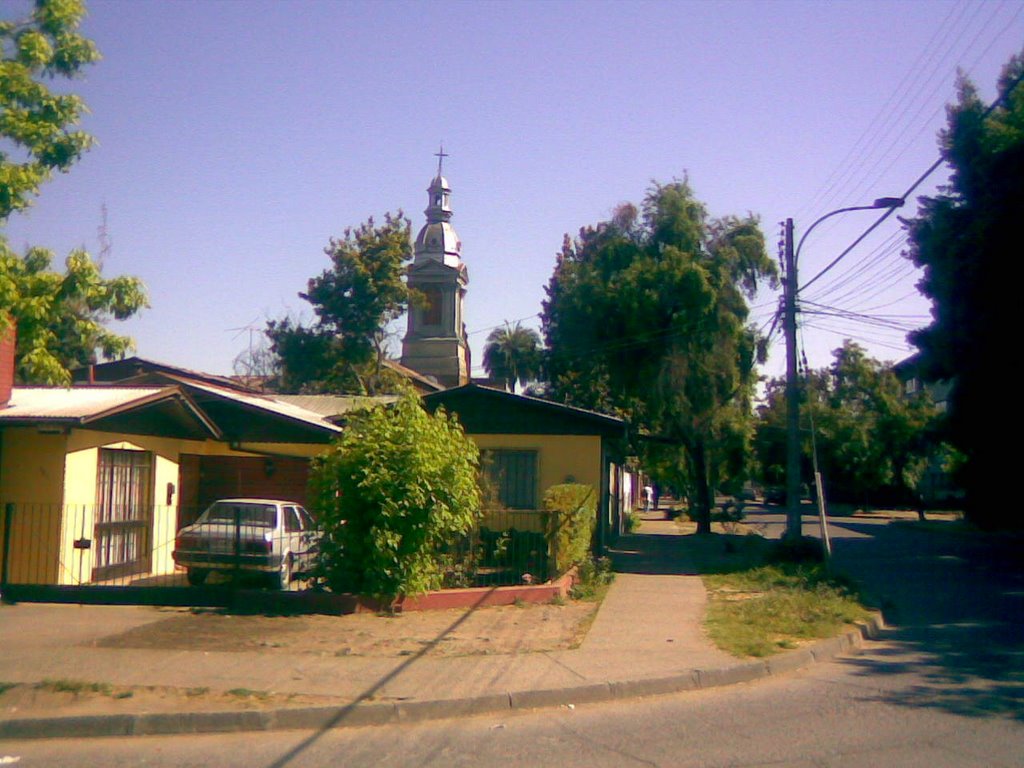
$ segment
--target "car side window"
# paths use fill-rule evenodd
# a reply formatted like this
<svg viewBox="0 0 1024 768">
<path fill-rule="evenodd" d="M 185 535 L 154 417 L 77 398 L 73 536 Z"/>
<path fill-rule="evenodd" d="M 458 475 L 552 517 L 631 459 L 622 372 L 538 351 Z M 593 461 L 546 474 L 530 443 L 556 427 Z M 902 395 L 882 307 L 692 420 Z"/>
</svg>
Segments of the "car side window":
<svg viewBox="0 0 1024 768">
<path fill-rule="evenodd" d="M 284 508 L 285 518 L 285 532 L 292 533 L 303 531 L 303 527 L 295 507 L 288 506 Z"/>
<path fill-rule="evenodd" d="M 308 511 L 300 506 L 296 508 L 298 510 L 299 516 L 306 530 L 312 530 L 316 528 L 316 523 Z"/>
</svg>

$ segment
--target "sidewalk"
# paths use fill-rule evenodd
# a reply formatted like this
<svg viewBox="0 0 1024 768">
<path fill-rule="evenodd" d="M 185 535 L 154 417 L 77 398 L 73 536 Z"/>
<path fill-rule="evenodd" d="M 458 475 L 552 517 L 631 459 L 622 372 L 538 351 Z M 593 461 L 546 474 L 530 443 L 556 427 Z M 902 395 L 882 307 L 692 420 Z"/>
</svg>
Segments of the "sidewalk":
<svg viewBox="0 0 1024 768">
<path fill-rule="evenodd" d="M 848 650 L 860 642 L 858 631 L 765 661 L 739 661 L 711 645 L 700 628 L 707 596 L 700 578 L 680 556 L 676 527 L 671 522 L 646 519 L 638 534 L 621 538 L 612 554 L 619 572 L 582 643 L 573 650 L 439 657 L 429 651 L 468 618 L 469 611 L 449 612 L 453 623 L 432 643 L 404 657 L 387 657 L 100 647 L 100 639 L 162 619 L 155 608 L 26 604 L 0 606 L 0 685 L 55 680 L 101 681 L 110 686 L 154 686 L 215 693 L 239 690 L 274 693 L 269 702 L 256 698 L 232 707 L 210 710 L 197 695 L 195 703 L 173 712 L 133 698 L 94 697 L 82 715 L 35 710 L 28 716 L 0 708 L 0 738 L 116 735 L 332 727 L 373 724 L 582 703 L 703 688 L 757 679 L 795 669 Z"/>
</svg>

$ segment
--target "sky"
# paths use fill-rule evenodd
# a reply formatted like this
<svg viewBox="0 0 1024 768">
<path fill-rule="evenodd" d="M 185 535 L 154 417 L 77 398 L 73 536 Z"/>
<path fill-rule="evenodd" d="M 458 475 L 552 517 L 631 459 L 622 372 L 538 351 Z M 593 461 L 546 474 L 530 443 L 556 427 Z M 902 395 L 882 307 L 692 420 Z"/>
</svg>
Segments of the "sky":
<svg viewBox="0 0 1024 768">
<path fill-rule="evenodd" d="M 640 202 L 652 182 L 686 177 L 712 216 L 757 214 L 774 257 L 783 220 L 793 217 L 797 240 L 818 217 L 840 207 L 871 204 L 878 197 L 903 195 L 939 155 L 936 141 L 961 68 L 990 102 L 1002 64 L 1024 48 L 1024 2 L 1016 0 L 561 2 L 425 2 L 89 0 L 83 30 L 104 55 L 79 81 L 53 87 L 81 94 L 91 110 L 82 124 L 99 142 L 69 173 L 54 177 L 28 212 L 12 216 L 5 233 L 16 250 L 30 244 L 52 248 L 59 262 L 75 247 L 102 252 L 100 230 L 106 210 L 104 273 L 139 275 L 148 287 L 151 308 L 111 328 L 132 336 L 142 357 L 213 373 L 231 373 L 234 358 L 256 342 L 267 319 L 313 316 L 298 292 L 329 264 L 323 248 L 348 227 L 402 209 L 418 232 L 442 141 L 454 217 L 470 279 L 465 308 L 475 375 L 482 375 L 482 350 L 491 329 L 509 321 L 539 328 L 540 304 L 564 235 L 607 219 L 618 203 Z M 878 359 L 898 360 L 911 354 L 905 331 L 928 323 L 929 303 L 915 291 L 919 275 L 901 253 L 906 246 L 900 223 L 893 216 L 803 294 L 802 341 L 810 367 L 824 367 L 845 337 L 859 342 Z M 814 229 L 799 252 L 800 283 L 810 280 L 879 217 L 876 210 L 838 214 Z M 766 289 L 751 301 L 753 322 L 768 333 L 779 296 Z M 943 167 L 916 188 L 899 215 L 914 216 L 917 194 L 933 194 L 947 175 Z M 776 332 L 765 374 L 784 371 L 784 348 Z M 0 18 L 20 17 L 29 3 L 15 0 L 0 6 Z"/>
</svg>

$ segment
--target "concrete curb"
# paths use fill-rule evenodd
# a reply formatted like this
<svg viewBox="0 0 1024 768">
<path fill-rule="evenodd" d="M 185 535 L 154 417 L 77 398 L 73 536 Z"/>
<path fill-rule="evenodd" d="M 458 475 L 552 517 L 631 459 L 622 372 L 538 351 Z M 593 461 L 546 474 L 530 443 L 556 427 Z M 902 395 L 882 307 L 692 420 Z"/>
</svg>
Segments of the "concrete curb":
<svg viewBox="0 0 1024 768">
<path fill-rule="evenodd" d="M 0 720 L 0 739 L 74 738 L 215 733 L 301 729 L 306 730 L 326 730 L 335 728 L 406 723 L 465 716 L 508 713 L 512 711 L 602 702 L 729 686 L 782 675 L 862 649 L 866 639 L 876 639 L 884 627 L 880 613 L 839 635 L 769 659 L 742 663 L 723 668 L 697 669 L 664 677 L 594 683 L 558 689 L 507 692 L 462 698 L 397 702 L 393 703 L 357 701 L 344 706 L 196 712 L 99 715 Z"/>
</svg>

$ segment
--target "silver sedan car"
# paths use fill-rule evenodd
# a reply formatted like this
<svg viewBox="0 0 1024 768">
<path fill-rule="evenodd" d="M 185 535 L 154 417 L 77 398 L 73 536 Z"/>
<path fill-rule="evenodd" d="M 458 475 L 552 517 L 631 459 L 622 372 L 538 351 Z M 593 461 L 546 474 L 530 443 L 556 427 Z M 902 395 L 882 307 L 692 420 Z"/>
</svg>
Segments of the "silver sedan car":
<svg viewBox="0 0 1024 768">
<path fill-rule="evenodd" d="M 194 523 L 178 531 L 172 556 L 178 566 L 186 569 L 188 582 L 193 585 L 202 585 L 211 572 L 263 574 L 277 587 L 287 590 L 296 576 L 309 572 L 315 561 L 320 536 L 313 519 L 301 505 L 291 501 L 245 498 L 216 500 Z"/>
</svg>

